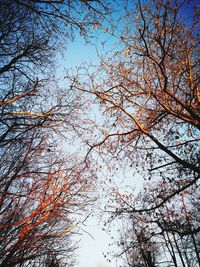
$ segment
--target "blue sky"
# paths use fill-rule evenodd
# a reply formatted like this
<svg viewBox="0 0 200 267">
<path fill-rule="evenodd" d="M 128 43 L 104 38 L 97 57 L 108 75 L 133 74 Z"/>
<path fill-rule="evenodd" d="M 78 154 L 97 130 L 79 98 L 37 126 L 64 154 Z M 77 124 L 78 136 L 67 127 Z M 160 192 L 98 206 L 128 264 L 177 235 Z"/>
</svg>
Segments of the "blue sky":
<svg viewBox="0 0 200 267">
<path fill-rule="evenodd" d="M 77 267 L 117 267 L 115 259 L 109 263 L 108 263 L 103 256 L 103 252 L 106 252 L 110 250 L 109 244 L 111 241 L 110 237 L 106 232 L 102 230 L 103 225 L 96 216 L 96 211 L 94 210 L 91 215 L 84 224 L 81 228 L 83 229 L 82 234 L 80 237 L 81 240 L 79 244 L 80 248 L 77 252 L 78 256 L 78 263 Z M 96 49 L 94 45 L 86 44 L 84 38 L 76 36 L 74 42 L 70 42 L 67 46 L 67 49 L 64 54 L 64 59 L 60 60 L 59 65 L 60 63 L 59 69 L 70 68 L 74 68 L 86 62 L 96 64 L 99 62 Z M 127 172 L 126 176 L 127 180 L 127 184 L 135 186 L 140 187 L 142 183 L 141 177 L 138 177 L 136 182 L 131 172 Z M 105 35 L 95 44 L 98 48 L 100 53 L 103 53 L 101 43 L 105 37 Z M 104 199 L 100 199 L 98 204 L 103 204 Z M 107 46 L 112 45 L 113 40 L 107 43 Z M 187 15 L 191 15 L 189 14 L 186 12 Z M 184 8 L 184 13 L 186 10 Z M 89 234 L 85 233 L 88 232 Z M 120 176 L 119 179 L 120 182 Z"/>
<path fill-rule="evenodd" d="M 104 231 L 102 231 L 103 224 L 103 220 L 100 222 L 98 214 L 98 205 L 103 206 L 107 203 L 103 195 L 96 205 L 96 209 L 92 210 L 92 214 L 80 228 L 84 230 L 80 232 L 82 235 L 78 237 L 80 241 L 79 244 L 79 249 L 77 252 L 78 257 L 77 260 L 78 262 L 77 267 L 114 267 L 119 266 L 119 260 L 117 265 L 116 259 L 113 259 L 109 264 L 103 256 L 103 252 L 108 252 L 112 248 L 108 245 L 112 242 L 111 237 Z M 83 38 L 77 36 L 74 41 L 69 43 L 66 50 L 64 54 L 64 58 L 59 60 L 59 70 L 62 70 L 69 68 L 75 69 L 77 65 L 78 66 L 85 62 L 90 63 L 97 64 L 99 60 L 95 46 L 90 44 L 86 44 Z M 127 188 L 125 184 L 139 187 L 142 182 L 141 176 L 137 181 L 133 178 L 133 171 L 128 170 L 125 175 L 121 172 L 118 173 L 118 177 L 114 177 L 115 185 L 119 186 L 120 190 Z M 101 44 L 103 37 L 96 44 L 98 51 L 101 55 L 104 52 Z M 116 40 L 109 40 L 106 44 L 106 48 L 104 49 L 110 48 L 112 44 Z M 65 76 L 65 72 L 63 71 L 59 75 L 62 79 L 62 75 Z M 108 180 L 108 176 L 105 175 L 105 180 Z M 115 229 L 112 230 L 113 234 L 115 235 Z"/>
<path fill-rule="evenodd" d="M 111 261 L 111 263 L 108 263 L 103 256 L 103 252 L 106 252 L 110 250 L 109 244 L 111 241 L 110 237 L 106 232 L 102 230 L 103 225 L 96 216 L 96 211 L 93 211 L 93 215 L 80 227 L 84 230 L 80 232 L 83 234 L 80 237 L 81 240 L 79 244 L 80 248 L 77 252 L 79 264 L 78 263 L 77 267 L 117 267 L 116 260 Z M 96 50 L 95 46 L 89 44 L 85 44 L 85 40 L 81 37 L 76 37 L 74 41 L 69 43 L 66 50 L 64 54 L 64 60 L 60 61 L 62 67 L 69 68 L 74 68 L 81 65 L 81 63 L 90 63 L 97 64 L 99 61 Z M 131 172 L 127 172 L 126 177 L 127 178 L 126 182 L 127 184 L 141 188 L 142 181 L 142 177 L 137 177 L 137 180 L 133 179 L 133 176 Z M 97 42 L 96 44 L 101 54 L 103 51 L 101 45 L 102 40 L 100 37 L 99 44 Z M 191 15 L 191 10 L 186 7 L 183 12 L 184 12 L 186 16 Z M 112 40 L 106 44 L 111 46 L 116 41 Z M 103 202 L 106 200 L 100 199 L 99 202 Z M 121 179 L 118 177 L 118 181 Z M 88 232 L 89 234 L 85 233 Z"/>
<path fill-rule="evenodd" d="M 96 211 L 93 211 L 93 213 L 81 227 L 85 231 L 81 231 L 82 235 L 80 237 L 79 250 L 77 251 L 78 257 L 78 267 L 110 267 L 115 267 L 115 264 L 108 264 L 103 256 L 102 252 L 108 250 L 108 247 L 110 240 L 109 236 L 102 230 L 102 226 L 99 222 L 95 217 Z M 99 62 L 97 55 L 96 49 L 94 45 L 85 44 L 85 40 L 81 37 L 76 37 L 75 41 L 68 44 L 67 49 L 64 54 L 64 59 L 61 63 L 63 68 L 75 68 L 85 62 L 91 62 L 95 64 Z M 88 232 L 89 234 L 85 233 Z"/>
</svg>

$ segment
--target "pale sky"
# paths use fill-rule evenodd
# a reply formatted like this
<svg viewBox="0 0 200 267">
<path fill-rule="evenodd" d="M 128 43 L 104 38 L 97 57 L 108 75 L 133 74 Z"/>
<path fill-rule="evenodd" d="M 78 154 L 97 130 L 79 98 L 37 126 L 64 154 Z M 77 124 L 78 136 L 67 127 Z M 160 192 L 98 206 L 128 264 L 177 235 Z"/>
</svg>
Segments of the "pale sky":
<svg viewBox="0 0 200 267">
<path fill-rule="evenodd" d="M 102 253 L 110 251 L 109 243 L 112 241 L 110 236 L 104 231 L 102 231 L 103 223 L 99 223 L 99 221 L 96 217 L 96 212 L 94 211 L 92 216 L 85 222 L 85 226 L 81 226 L 82 229 L 89 233 L 88 234 L 81 230 L 82 236 L 80 236 L 79 250 L 76 252 L 78 257 L 77 261 L 78 261 L 77 267 L 118 267 L 115 258 L 110 263 L 106 261 Z M 65 53 L 65 59 L 67 60 L 61 62 L 62 67 L 71 68 L 75 68 L 75 66 L 79 66 L 82 62 L 90 62 L 97 63 L 98 59 L 95 47 L 90 45 L 85 45 L 83 38 L 77 37 L 73 43 L 69 43 L 67 51 Z M 141 178 L 139 178 L 137 182 L 134 181 L 133 176 L 133 171 L 131 171 L 126 173 L 127 178 L 122 174 L 119 173 L 119 177 L 115 180 L 116 184 L 120 187 L 121 181 L 125 179 L 127 180 L 125 184 L 136 186 L 141 185 Z M 100 205 L 105 200 L 99 199 Z"/>
<path fill-rule="evenodd" d="M 103 226 L 98 223 L 100 222 L 95 219 L 95 214 L 86 220 L 85 225 L 80 227 L 84 230 L 80 232 L 83 234 L 80 237 L 79 249 L 76 253 L 78 254 L 78 259 L 79 263 L 78 263 L 77 267 L 116 267 L 115 263 L 107 263 L 103 255 L 103 251 L 107 251 L 110 240 L 109 236 L 102 230 Z M 74 68 L 79 65 L 83 62 L 91 62 L 95 63 L 98 62 L 98 59 L 95 47 L 91 45 L 85 45 L 83 38 L 77 37 L 75 41 L 68 44 L 67 49 L 65 53 L 65 60 L 62 64 L 62 67 L 69 68 Z M 85 233 L 85 231 L 90 234 Z"/>
<path fill-rule="evenodd" d="M 78 262 L 77 267 L 118 267 L 115 259 L 108 263 L 103 256 L 103 252 L 110 251 L 109 243 L 112 241 L 109 236 L 106 232 L 102 230 L 103 225 L 99 223 L 98 219 L 94 216 L 96 216 L 95 211 L 92 216 L 85 222 L 85 226 L 81 228 L 90 234 L 88 234 L 82 231 L 82 236 L 79 236 L 81 240 L 79 244 L 80 248 L 77 252 L 78 256 Z M 98 59 L 95 47 L 91 45 L 85 45 L 83 38 L 77 37 L 73 43 L 69 43 L 65 55 L 66 60 L 61 62 L 62 67 L 70 68 L 74 68 L 84 62 L 88 62 L 97 63 Z M 133 177 L 133 171 L 128 171 L 126 174 L 126 183 L 123 183 L 136 188 L 137 193 L 142 186 L 142 177 Z M 120 177 L 115 179 L 117 186 L 121 187 L 120 186 Z M 99 44 L 100 44 L 102 40 L 99 40 Z M 100 200 L 101 203 L 104 200 Z M 101 49 L 99 46 L 100 51 L 101 53 Z M 125 179 L 123 176 L 122 180 Z"/>
<path fill-rule="evenodd" d="M 116 267 L 115 263 L 107 263 L 103 256 L 102 252 L 105 251 L 105 252 L 109 249 L 108 245 L 110 241 L 109 237 L 105 232 L 101 230 L 102 226 L 103 225 L 99 225 L 95 218 L 90 218 L 87 222 L 87 227 L 83 227 L 92 235 L 92 237 L 85 233 L 83 235 L 81 238 L 82 239 L 80 243 L 80 248 L 78 252 L 79 256 L 79 262 L 78 267 L 93 267 L 97 266 L 100 267 L 100 263 L 102 267 L 106 266 L 107 267 Z"/>
</svg>

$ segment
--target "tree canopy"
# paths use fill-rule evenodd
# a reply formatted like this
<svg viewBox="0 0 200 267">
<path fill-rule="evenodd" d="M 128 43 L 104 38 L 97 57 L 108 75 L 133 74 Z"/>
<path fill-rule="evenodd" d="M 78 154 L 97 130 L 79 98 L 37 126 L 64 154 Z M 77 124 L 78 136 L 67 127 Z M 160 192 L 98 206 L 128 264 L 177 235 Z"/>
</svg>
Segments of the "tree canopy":
<svg viewBox="0 0 200 267">
<path fill-rule="evenodd" d="M 121 253 L 116 255 L 126 255 L 126 266 L 196 266 L 200 263 L 199 252 L 199 210 L 197 206 L 199 195 L 199 128 L 200 124 L 199 113 L 199 94 L 198 90 L 199 78 L 199 34 L 198 13 L 196 4 L 192 0 L 185 4 L 181 1 L 150 1 L 146 3 L 140 0 L 127 5 L 125 15 L 116 23 L 105 29 L 105 33 L 116 39 L 116 46 L 108 54 L 108 58 L 102 57 L 101 62 L 95 73 L 91 73 L 89 68 L 81 69 L 77 75 L 73 77 L 74 88 L 86 93 L 100 106 L 105 118 L 104 126 L 95 140 L 87 141 L 89 148 L 87 157 L 98 154 L 107 162 L 111 163 L 108 158 L 119 159 L 137 170 L 142 176 L 144 181 L 142 190 L 137 197 L 131 193 L 127 195 L 120 194 L 120 190 L 113 190 L 112 199 L 111 220 L 118 217 L 129 221 L 127 232 L 121 231 Z M 88 79 L 84 82 L 80 77 L 85 70 L 88 74 Z M 128 235 L 132 232 L 132 236 Z"/>
<path fill-rule="evenodd" d="M 7 1 L 1 0 L 0 5 L 0 144 L 0 233 L 1 238 L 0 247 L 0 266 L 74 266 L 74 252 L 76 245 L 71 242 L 70 237 L 77 223 L 72 216 L 84 211 L 89 199 L 88 193 L 91 189 L 92 182 L 88 183 L 89 180 L 95 179 L 95 175 L 87 169 L 82 159 L 69 151 L 66 156 L 59 143 L 64 139 L 67 147 L 70 137 L 75 134 L 76 129 L 81 122 L 80 115 L 84 108 L 82 99 L 69 88 L 65 89 L 58 83 L 55 73 L 55 57 L 61 52 L 65 45 L 74 35 L 77 30 L 87 38 L 88 34 L 87 28 L 103 16 L 106 11 L 106 6 L 99 1 L 25 1 L 11 0 Z"/>
<path fill-rule="evenodd" d="M 122 193 L 118 187 L 106 188 L 111 205 L 106 205 L 104 213 L 109 214 L 109 219 L 105 221 L 105 226 L 117 221 L 122 225 L 118 237 L 113 237 L 119 248 L 113 252 L 114 256 L 124 260 L 124 266 L 144 267 L 169 266 L 195 267 L 200 265 L 199 218 L 199 182 L 200 174 L 199 161 L 200 97 L 198 89 L 199 81 L 199 32 L 198 7 L 195 1 L 136 1 L 118 2 L 119 10 L 112 13 L 108 1 L 32 0 L 1 0 L 0 5 L 0 209 L 0 266 L 73 266 L 75 262 L 74 252 L 77 246 L 72 241 L 72 235 L 78 223 L 74 216 L 82 214 L 95 196 L 91 197 L 101 169 L 107 168 L 109 172 L 128 167 L 136 172 L 133 178 L 137 182 L 139 175 L 144 179 L 140 193 L 132 192 Z M 112 41 L 111 49 L 101 57 L 99 66 L 86 65 L 77 69 L 77 73 L 73 74 L 67 73 L 68 85 L 59 82 L 56 73 L 56 57 L 65 50 L 67 43 L 78 34 L 83 35 L 86 41 L 90 40 L 90 29 L 96 31 Z M 69 152 L 72 139 L 80 140 L 87 151 L 85 154 Z M 101 120 L 93 121 L 87 108 L 94 109 Z M 102 166 L 95 170 L 96 163 Z"/>
</svg>

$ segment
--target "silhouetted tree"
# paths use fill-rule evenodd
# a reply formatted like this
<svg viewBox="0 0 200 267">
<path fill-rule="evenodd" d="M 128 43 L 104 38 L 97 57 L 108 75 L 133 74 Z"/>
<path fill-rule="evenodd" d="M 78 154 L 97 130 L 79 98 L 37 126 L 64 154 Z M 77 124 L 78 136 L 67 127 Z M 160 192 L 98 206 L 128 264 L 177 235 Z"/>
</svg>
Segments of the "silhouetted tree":
<svg viewBox="0 0 200 267">
<path fill-rule="evenodd" d="M 45 1 L 1 0 L 0 6 L 0 156 L 0 266 L 63 266 L 70 266 L 73 262 L 73 252 L 75 247 L 70 244 L 71 232 L 76 225 L 71 216 L 79 211 L 84 211 L 89 199 L 87 194 L 93 182 L 88 183 L 91 177 L 94 181 L 95 175 L 87 170 L 82 159 L 72 154 L 64 155 L 60 143 L 64 140 L 67 147 L 69 136 L 73 136 L 77 128 L 81 128 L 80 114 L 83 110 L 83 101 L 76 93 L 69 89 L 63 89 L 56 80 L 55 58 L 65 45 L 69 38 L 73 37 L 75 31 L 79 30 L 85 37 L 89 27 L 103 16 L 107 8 L 99 1 Z"/>
</svg>

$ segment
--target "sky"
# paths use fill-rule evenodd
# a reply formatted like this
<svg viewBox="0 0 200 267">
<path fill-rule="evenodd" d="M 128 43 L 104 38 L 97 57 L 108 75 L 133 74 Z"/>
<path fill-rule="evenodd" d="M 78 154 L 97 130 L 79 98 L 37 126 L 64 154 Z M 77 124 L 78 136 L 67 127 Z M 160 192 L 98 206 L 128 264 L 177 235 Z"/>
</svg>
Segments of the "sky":
<svg viewBox="0 0 200 267">
<path fill-rule="evenodd" d="M 111 262 L 107 262 L 103 254 L 109 251 L 114 248 L 109 246 L 112 241 L 111 236 L 106 233 L 106 231 L 102 231 L 104 220 L 100 221 L 100 217 L 97 212 L 98 206 L 102 207 L 106 204 L 106 200 L 104 196 L 101 197 L 96 204 L 96 209 L 92 210 L 91 216 L 79 227 L 83 230 L 80 231 L 81 235 L 79 238 L 79 248 L 77 252 L 77 267 L 118 267 L 120 263 L 119 258 L 116 262 L 116 259 L 112 259 Z M 88 44 L 86 44 L 83 38 L 77 36 L 74 41 L 68 44 L 67 49 L 64 54 L 64 59 L 60 60 L 61 69 L 75 68 L 85 62 L 90 63 L 97 64 L 99 60 L 95 46 Z M 129 188 L 125 185 L 141 188 L 142 180 L 140 176 L 137 181 L 133 179 L 133 170 L 127 170 L 126 174 L 118 171 L 118 176 L 115 177 L 114 183 L 122 190 Z M 103 53 L 102 48 L 100 44 L 102 40 L 100 38 L 99 42 L 99 46 L 96 42 L 96 44 L 99 48 L 98 52 Z M 118 229 L 112 229 L 112 234 L 116 235 L 115 231 Z M 105 174 L 105 180 L 108 180 L 108 178 Z M 110 45 L 110 42 L 107 43 Z"/>
<path fill-rule="evenodd" d="M 102 231 L 103 225 L 103 219 L 101 222 L 96 215 L 96 210 L 92 210 L 92 214 L 81 227 L 81 233 L 79 245 L 79 250 L 77 251 L 78 257 L 78 262 L 77 267 L 115 267 L 119 266 L 119 261 L 118 264 L 114 258 L 109 264 L 104 257 L 103 252 L 111 251 L 109 245 L 112 241 L 110 236 L 104 231 Z M 64 54 L 64 61 L 63 58 L 60 62 L 63 68 L 74 68 L 82 63 L 86 62 L 95 64 L 99 62 L 95 46 L 89 44 L 85 44 L 84 38 L 77 36 L 74 41 L 69 43 L 66 50 Z M 121 173 L 118 178 L 114 179 L 120 188 L 120 181 L 125 179 L 126 183 L 130 186 L 136 186 L 138 191 L 141 187 L 143 178 L 139 177 L 134 181 L 132 172 L 127 170 L 126 177 Z M 104 198 L 100 198 L 97 204 L 103 206 L 106 200 Z M 102 52 L 101 48 L 100 44 L 99 47 L 101 52 Z M 100 37 L 99 43 L 102 41 Z M 123 175 L 123 179 L 121 178 Z"/>
<path fill-rule="evenodd" d="M 95 218 L 96 211 L 93 211 L 93 215 L 91 215 L 81 227 L 81 235 L 79 239 L 79 248 L 77 252 L 78 256 L 78 262 L 77 267 L 114 267 L 117 265 L 113 264 L 108 264 L 103 256 L 103 251 L 108 250 L 108 247 L 111 240 L 104 230 L 102 232 L 102 226 L 100 222 Z M 67 69 L 68 68 L 74 68 L 81 65 L 81 63 L 87 62 L 98 63 L 98 59 L 96 49 L 93 45 L 86 44 L 83 38 L 77 36 L 73 42 L 69 43 L 65 52 L 64 57 L 64 61 L 62 61 L 62 66 Z"/>
<path fill-rule="evenodd" d="M 104 230 L 103 232 L 102 229 L 102 224 L 94 217 L 90 217 L 86 222 L 86 227 L 81 227 L 89 233 L 90 234 L 84 233 L 82 235 L 80 243 L 80 247 L 78 251 L 79 258 L 78 260 L 79 262 L 77 266 L 80 267 L 97 267 L 99 263 L 100 264 L 104 267 L 104 266 L 109 267 L 114 267 L 116 263 L 108 263 L 103 256 L 103 252 L 105 252 L 110 249 L 109 248 L 109 244 L 111 241 L 109 237 Z"/>
<path fill-rule="evenodd" d="M 106 203 L 106 199 L 103 197 L 98 200 L 95 208 L 91 210 L 91 214 L 89 218 L 80 227 L 80 236 L 79 249 L 77 253 L 78 260 L 77 267 L 115 267 L 119 266 L 115 259 L 111 260 L 111 262 L 107 262 L 103 255 L 103 254 L 110 250 L 109 244 L 113 242 L 112 241 L 111 236 L 102 230 L 104 221 L 104 219 L 100 221 L 101 217 L 96 215 L 97 214 L 98 206 L 102 206 Z M 59 60 L 59 69 L 70 68 L 74 68 L 82 63 L 87 62 L 98 63 L 98 59 L 97 52 L 95 46 L 90 44 L 86 44 L 83 38 L 77 36 L 73 42 L 68 43 L 66 51 L 64 53 L 64 58 Z M 130 186 L 135 186 L 140 189 L 142 182 L 142 178 L 138 176 L 137 179 L 133 179 L 133 170 L 128 170 L 125 176 L 122 172 L 117 175 L 119 176 L 115 178 L 115 182 L 121 190 L 124 190 L 124 186 L 126 189 L 126 184 Z M 58 75 L 64 78 L 64 71 Z M 106 175 L 104 179 L 109 179 Z M 101 44 L 101 38 L 98 43 Z M 115 231 L 114 227 L 112 231 Z M 102 52 L 101 49 L 100 47 L 100 52 Z M 122 179 L 123 181 L 123 187 L 122 184 Z"/>
</svg>

